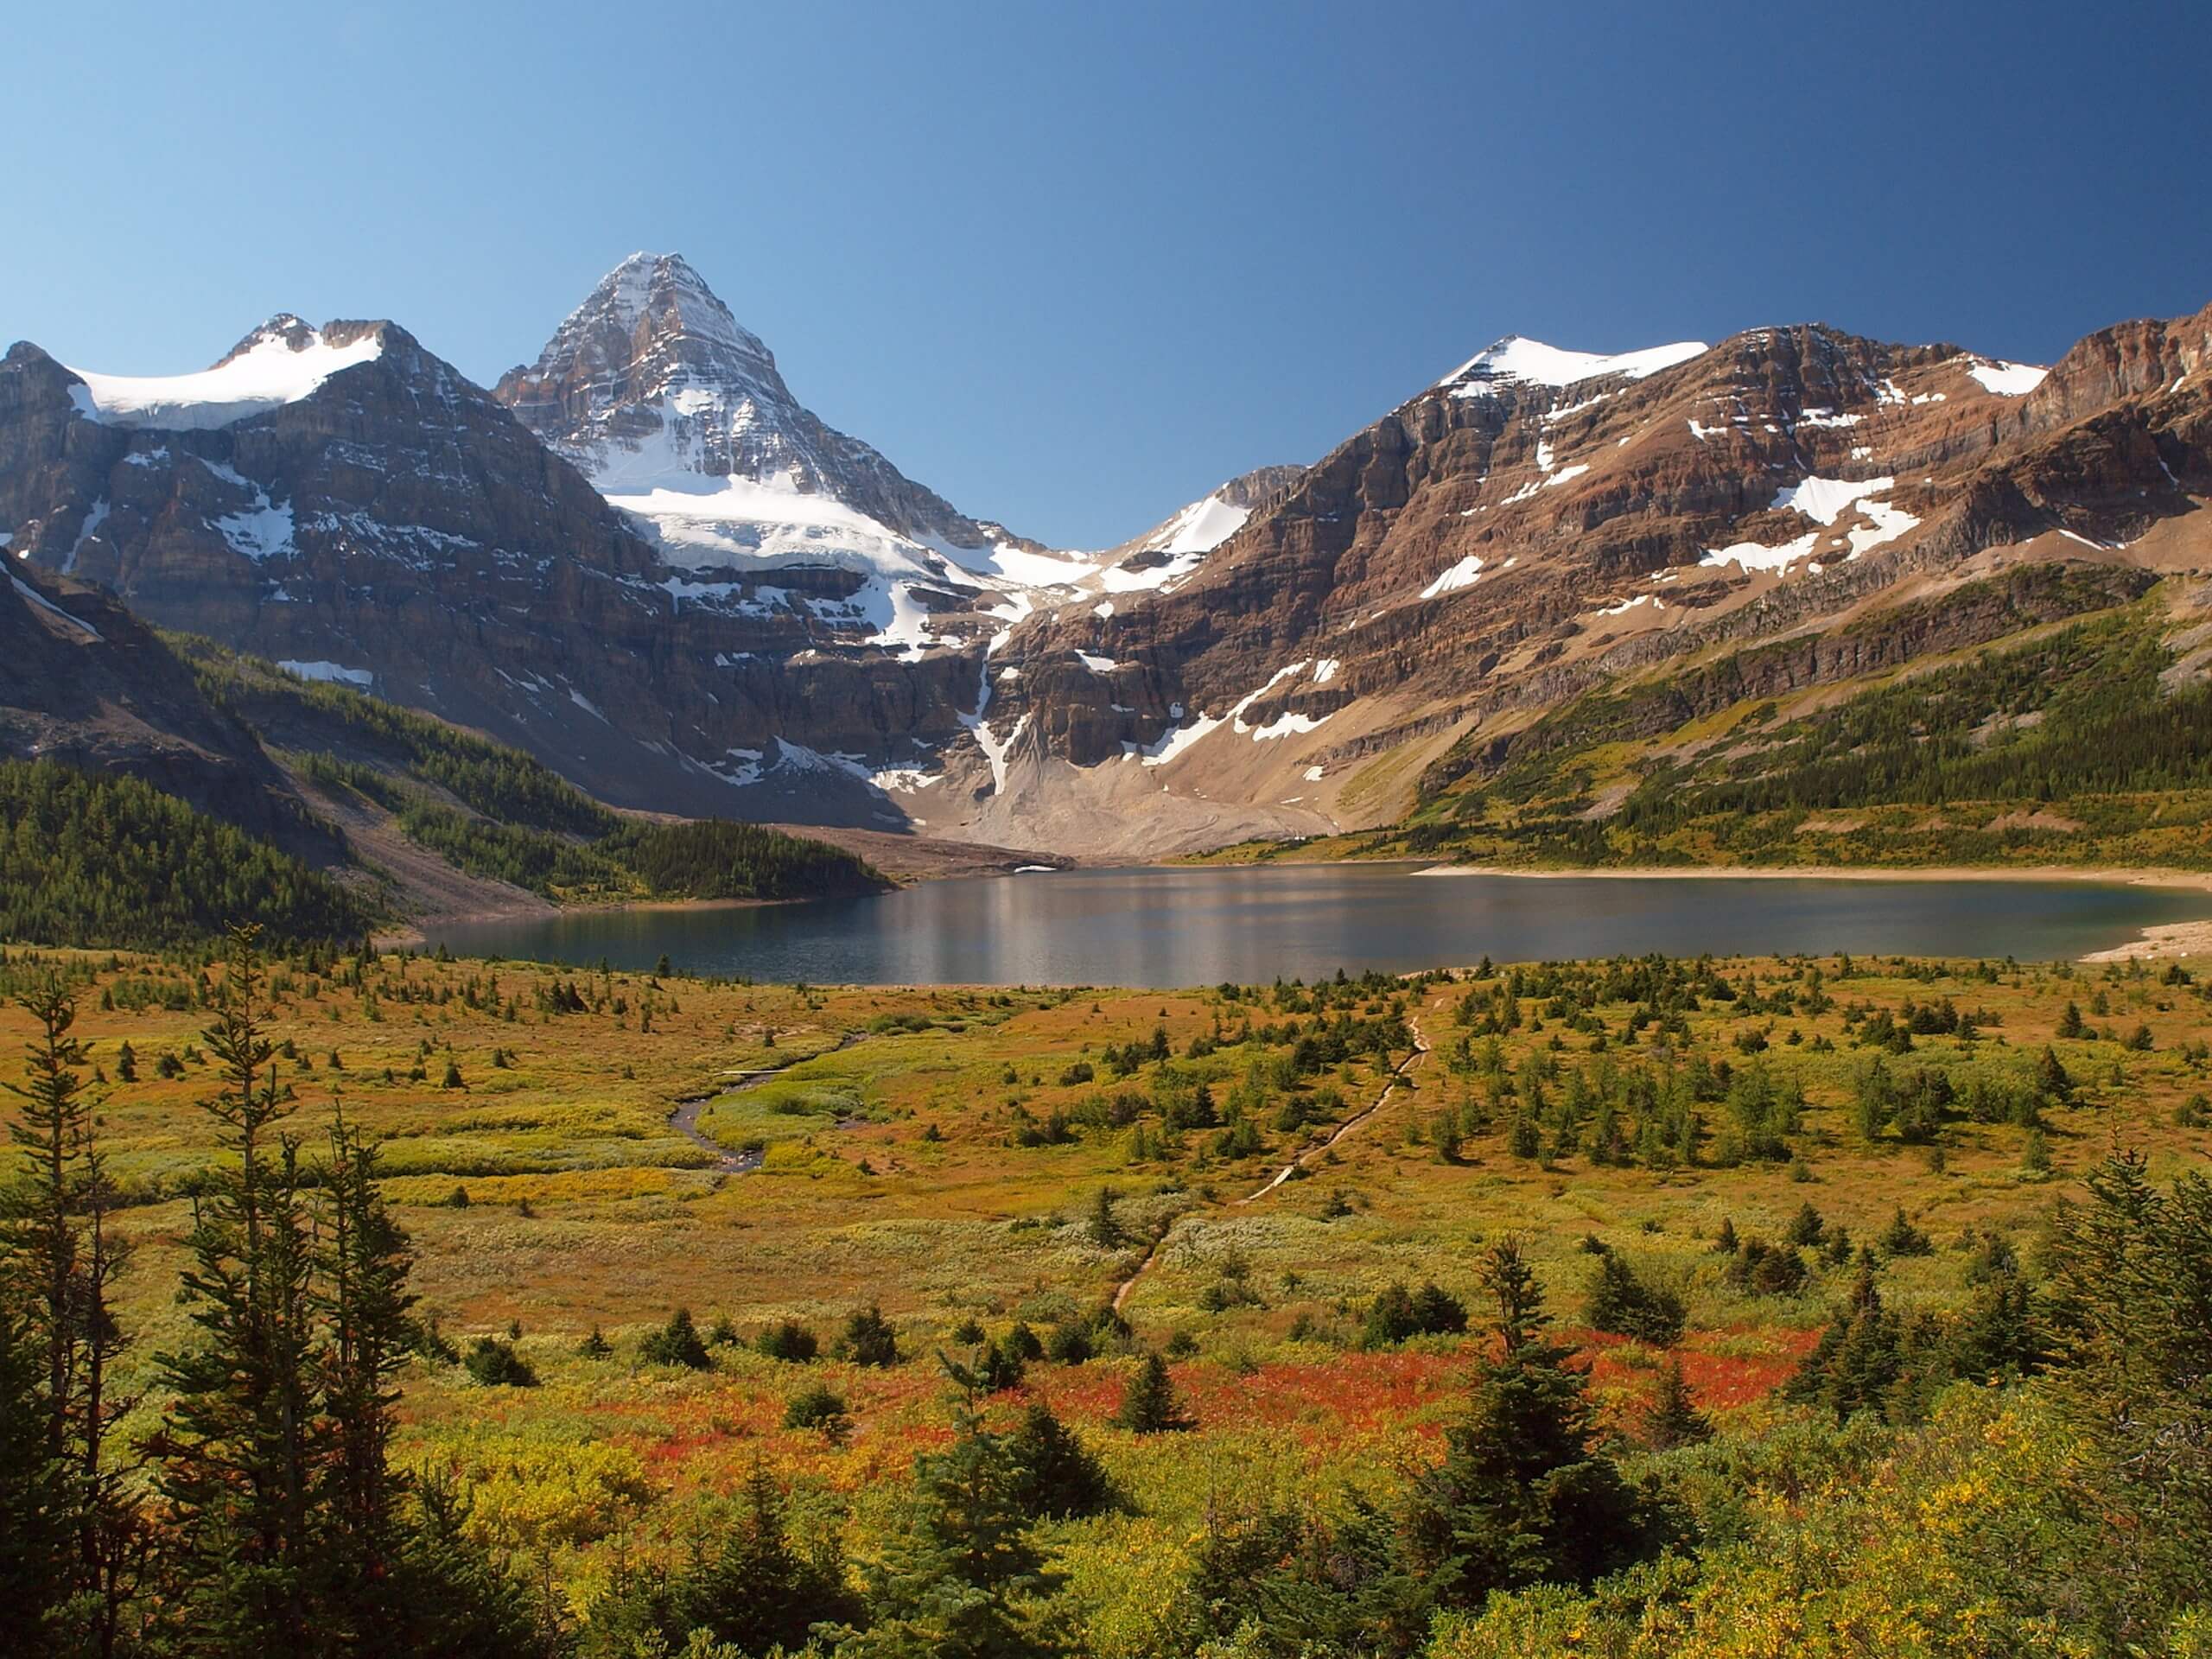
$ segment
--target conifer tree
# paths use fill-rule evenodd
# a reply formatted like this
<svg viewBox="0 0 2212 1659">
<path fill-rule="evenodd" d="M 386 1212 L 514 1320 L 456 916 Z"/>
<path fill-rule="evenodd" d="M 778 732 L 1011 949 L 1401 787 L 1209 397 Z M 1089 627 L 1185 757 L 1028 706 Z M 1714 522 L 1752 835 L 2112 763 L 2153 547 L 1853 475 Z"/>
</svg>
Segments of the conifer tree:
<svg viewBox="0 0 2212 1659">
<path fill-rule="evenodd" d="M 1618 1252 L 1610 1251 L 1600 1256 L 1593 1270 L 1586 1311 L 1586 1319 L 1592 1329 L 1627 1336 L 1656 1346 L 1669 1346 L 1681 1338 L 1688 1314 L 1681 1298 L 1671 1291 L 1649 1284 L 1638 1277 Z"/>
<path fill-rule="evenodd" d="M 1127 1387 L 1113 1421 L 1116 1425 L 1140 1435 L 1184 1430 L 1193 1425 L 1180 1408 L 1166 1362 L 1160 1353 L 1149 1354 Z"/>
<path fill-rule="evenodd" d="M 416 1300 L 405 1287 L 412 1258 L 406 1234 L 391 1217 L 377 1186 L 376 1148 L 346 1123 L 340 1111 L 330 1132 L 330 1160 L 326 1175 L 327 1224 L 321 1261 L 323 1287 L 318 1300 L 328 1325 L 319 1382 L 331 1433 L 314 1497 L 327 1534 L 333 1593 L 345 1623 L 359 1638 L 386 1628 L 404 1611 L 392 1601 L 404 1543 L 400 1505 L 407 1483 L 389 1467 L 389 1451 L 398 1393 L 391 1382 L 416 1344 L 419 1332 L 410 1311 Z"/>
<path fill-rule="evenodd" d="M 1679 1357 L 1675 1357 L 1660 1375 L 1659 1384 L 1645 1419 L 1644 1441 L 1655 1449 L 1663 1451 L 1709 1440 L 1714 1432 L 1711 1421 L 1697 1408 L 1688 1388 Z"/>
<path fill-rule="evenodd" d="M 2085 1586 L 2109 1627 L 2126 1635 L 2159 1630 L 2175 1606 L 2202 1605 L 2212 1587 L 2203 1541 L 2212 1535 L 2212 1403 L 2205 1382 L 2212 1373 L 2212 1182 L 2196 1171 L 2180 1175 L 2163 1192 L 2150 1180 L 2144 1155 L 2133 1151 L 2111 1157 L 2088 1176 L 2088 1201 L 2061 1211 L 2053 1257 L 2050 1329 L 2061 1359 L 2056 1391 L 2068 1421 L 2086 1438 L 2090 1452 L 2068 1496 L 2101 1521 L 2094 1583 Z"/>
<path fill-rule="evenodd" d="M 278 1128 L 289 1112 L 271 1061 L 276 1050 L 264 1028 L 264 973 L 252 927 L 234 929 L 215 1022 L 201 1033 L 224 1087 L 207 1102 L 228 1159 L 207 1170 L 195 1198 L 181 1295 L 202 1337 L 195 1349 L 156 1356 L 163 1384 L 175 1398 L 148 1445 L 177 1528 L 182 1616 L 207 1644 L 224 1652 L 284 1654 L 309 1651 L 320 1573 L 329 1565 L 315 1500 L 327 1427 L 316 1402 L 311 1274 L 315 1259 L 297 1143 Z"/>
<path fill-rule="evenodd" d="M 1541 1582 L 1585 1584 L 1657 1550 L 1669 1534 L 1669 1518 L 1658 1503 L 1628 1486 L 1612 1463 L 1592 1449 L 1596 1427 L 1583 1374 L 1571 1366 L 1569 1351 L 1544 1338 L 1543 1294 L 1517 1243 L 1507 1238 L 1489 1248 L 1480 1262 L 1481 1278 L 1494 1303 L 1499 1352 L 1480 1367 L 1464 1420 L 1447 1427 L 1444 1462 L 1415 1479 L 1402 1523 L 1414 1571 L 1431 1582 L 1442 1605 L 1477 1606 L 1493 1591 Z"/>
<path fill-rule="evenodd" d="M 0 1320 L 21 1319 L 16 1338 L 39 1374 L 28 1404 L 38 1421 L 38 1448 L 28 1464 L 39 1529 L 50 1528 L 44 1573 L 53 1600 L 41 1611 L 51 1638 L 63 1647 L 102 1656 L 114 1653 L 143 1554 L 144 1532 L 122 1487 L 130 1471 L 111 1446 L 116 1424 L 136 1403 L 114 1393 L 111 1372 L 125 1339 L 109 1306 L 110 1290 L 130 1254 L 108 1225 L 116 1197 L 98 1141 L 97 1117 L 79 1068 L 89 1063 L 85 1046 L 73 1035 L 76 1001 L 63 985 L 54 982 L 19 1000 L 39 1029 L 26 1050 L 26 1084 L 3 1085 L 23 1103 L 10 1136 L 21 1153 L 25 1179 L 10 1194 L 0 1240 L 7 1284 L 0 1287 Z M 7 1616 L 29 1617 L 29 1604 L 19 1604 Z"/>
<path fill-rule="evenodd" d="M 1110 1186 L 1101 1186 L 1095 1194 L 1087 1230 L 1090 1242 L 1097 1248 L 1109 1250 L 1118 1249 L 1125 1241 L 1125 1236 L 1115 1212 L 1117 1194 Z"/>
<path fill-rule="evenodd" d="M 1887 1416 L 1892 1393 L 1904 1373 L 1901 1325 L 1883 1302 L 1872 1262 L 1861 1262 L 1843 1305 L 1837 1309 L 1816 1344 L 1783 1389 L 1787 1397 L 1829 1408 L 1839 1424 L 1862 1409 Z"/>
<path fill-rule="evenodd" d="M 917 1458 L 913 1490 L 900 1523 L 878 1557 L 862 1567 L 868 1626 L 831 1630 L 837 1659 L 1023 1659 L 1052 1650 L 1035 1632 L 1031 1615 L 1058 1584 L 1031 1539 L 1020 1499 L 1020 1473 L 1004 1440 L 988 1432 L 964 1405 L 957 1412 L 955 1440 L 942 1452 Z"/>
<path fill-rule="evenodd" d="M 833 1537 L 811 1554 L 799 1550 L 789 1535 L 785 1496 L 757 1460 L 745 1487 L 739 1516 L 720 1535 L 696 1545 L 687 1565 L 675 1578 L 669 1599 L 674 1618 L 665 1631 L 674 1651 L 694 1632 L 702 1630 L 745 1653 L 796 1652 L 806 1645 L 810 1625 L 856 1613 L 844 1584 L 844 1564 Z"/>
<path fill-rule="evenodd" d="M 859 1366 L 889 1367 L 898 1364 L 899 1358 L 895 1332 L 880 1313 L 879 1305 L 849 1314 L 838 1344 L 839 1356 Z"/>
<path fill-rule="evenodd" d="M 48 1455 L 47 1421 L 41 1387 L 41 1353 L 27 1321 L 13 1306 L 20 1293 L 10 1281 L 0 1292 L 0 1652 L 37 1654 L 53 1642 L 54 1617 L 65 1598 L 67 1491 L 62 1469 Z"/>
<path fill-rule="evenodd" d="M 1080 1517 L 1101 1513 L 1113 1503 L 1113 1489 L 1103 1467 L 1076 1433 L 1063 1424 L 1046 1404 L 1039 1400 L 1029 1406 L 1018 1429 L 1007 1440 L 1007 1450 L 1015 1469 L 1014 1493 L 1025 1513 L 1037 1518 Z"/>
</svg>

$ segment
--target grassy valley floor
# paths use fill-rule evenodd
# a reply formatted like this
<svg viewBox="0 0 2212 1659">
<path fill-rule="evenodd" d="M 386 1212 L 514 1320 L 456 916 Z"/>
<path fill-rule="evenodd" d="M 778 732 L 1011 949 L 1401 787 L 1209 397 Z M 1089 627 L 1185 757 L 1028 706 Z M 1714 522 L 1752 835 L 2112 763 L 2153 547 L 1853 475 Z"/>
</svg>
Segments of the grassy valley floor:
<svg viewBox="0 0 2212 1659">
<path fill-rule="evenodd" d="M 1976 1437 L 2027 1431 L 2034 1398 L 1929 1393 L 1844 1432 L 1777 1394 L 1815 1350 L 1869 1246 L 1885 1305 L 1909 1320 L 1950 1319 L 1972 1304 L 1993 1250 L 2035 1262 L 2056 1205 L 2115 1146 L 2141 1148 L 2158 1179 L 2205 1162 L 2205 988 L 2184 969 L 1837 959 L 1600 965 L 1179 993 L 779 987 L 385 956 L 292 958 L 273 978 L 278 1076 L 311 1151 L 334 1109 L 382 1143 L 383 1193 L 420 1253 L 412 1284 L 445 1342 L 404 1373 L 402 1461 L 451 1475 L 474 1495 L 473 1534 L 537 1588 L 546 1620 L 579 1629 L 626 1560 L 678 1556 L 757 1467 L 787 1488 L 798 1521 L 863 1559 L 882 1541 L 913 1459 L 954 1439 L 943 1352 L 967 1363 L 1033 1335 L 1039 1353 L 982 1408 L 997 1423 L 1046 1402 L 1103 1460 L 1121 1506 L 1038 1532 L 1062 1573 L 1071 1652 L 1167 1656 L 1236 1634 L 1201 1592 L 1223 1516 L 1350 1516 L 1441 1455 L 1488 1339 L 1377 1327 L 1392 1287 L 1433 1285 L 1454 1306 L 1482 1307 L 1481 1252 L 1517 1238 L 1629 1472 L 1679 1483 L 1713 1535 L 1771 1537 L 1814 1512 L 1789 1494 L 1808 1478 L 1883 1483 L 1912 1446 L 1970 1460 Z M 195 1173 L 215 1152 L 204 1039 L 222 971 L 195 958 L 16 951 L 0 973 L 13 991 L 64 968 L 107 1088 L 103 1131 L 134 1255 L 119 1299 L 133 1368 L 194 1336 L 175 1295 Z M 1608 1259 L 1678 1303 L 1684 1329 L 1638 1337 L 1592 1318 L 1592 1286 Z M 1161 1353 L 1192 1433 L 1135 1434 L 1113 1422 L 1144 1354 Z M 1718 1440 L 1662 1451 L 1649 1434 L 1654 1401 L 1675 1367 Z M 873 1305 L 895 1332 L 900 1363 L 882 1368 L 833 1357 L 845 1320 Z M 680 1306 L 711 1337 L 703 1369 L 650 1363 L 640 1346 Z M 486 1385 L 460 1362 L 480 1339 L 511 1343 L 534 1386 Z M 760 1352 L 760 1338 L 789 1320 L 818 1338 L 823 1357 L 801 1364 Z M 792 1405 L 817 1387 L 837 1399 L 826 1433 Z M 0 1036 L 11 1055 L 30 1031 L 10 1005 Z M 1438 1653 L 1491 1652 L 1467 1630 Z M 1791 1258 L 1770 1274 L 1749 1243 Z"/>
</svg>

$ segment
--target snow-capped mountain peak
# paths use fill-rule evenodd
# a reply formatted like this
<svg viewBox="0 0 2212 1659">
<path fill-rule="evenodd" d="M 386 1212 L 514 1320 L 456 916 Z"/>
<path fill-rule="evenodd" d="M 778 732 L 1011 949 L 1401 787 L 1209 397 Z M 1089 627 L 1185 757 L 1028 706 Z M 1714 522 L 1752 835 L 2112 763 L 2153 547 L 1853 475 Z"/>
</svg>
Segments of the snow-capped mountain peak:
<svg viewBox="0 0 2212 1659">
<path fill-rule="evenodd" d="M 801 493 L 824 489 L 832 468 L 810 416 L 794 400 L 765 343 L 741 325 L 681 255 L 637 253 L 622 261 L 560 325 L 534 365 L 510 372 L 496 391 L 520 420 L 575 461 L 605 490 L 685 486 L 688 479 L 741 476 L 761 480 L 781 472 Z"/>
<path fill-rule="evenodd" d="M 904 654 L 982 637 L 1004 626 L 1002 595 L 1067 585 L 1089 569 L 965 515 L 902 474 L 872 446 L 829 427 L 793 397 L 766 345 L 744 327 L 681 255 L 637 253 L 622 261 L 560 326 L 535 365 L 511 372 L 494 391 L 522 423 L 575 464 L 658 545 L 669 564 L 695 574 L 827 567 L 859 573 L 863 585 L 844 599 L 806 601 L 831 626 Z"/>
<path fill-rule="evenodd" d="M 658 325 L 756 354 L 772 366 L 772 360 L 759 337 L 743 328 L 692 266 L 679 253 L 658 254 L 642 251 L 632 254 L 613 270 L 570 321 L 601 307 L 620 327 L 632 331 L 650 315 Z"/>
</svg>

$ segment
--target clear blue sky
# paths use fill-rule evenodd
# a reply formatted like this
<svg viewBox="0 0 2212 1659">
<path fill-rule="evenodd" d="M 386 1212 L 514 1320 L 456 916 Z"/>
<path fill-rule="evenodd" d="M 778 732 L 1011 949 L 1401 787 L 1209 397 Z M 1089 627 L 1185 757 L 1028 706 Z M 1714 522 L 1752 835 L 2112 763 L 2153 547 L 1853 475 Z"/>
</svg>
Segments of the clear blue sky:
<svg viewBox="0 0 2212 1659">
<path fill-rule="evenodd" d="M 1318 455 L 1502 333 L 1607 351 L 1797 319 L 2047 361 L 2083 332 L 2127 315 L 2190 312 L 2212 299 L 2212 7 L 2113 4 L 839 4 L 11 7 L 0 22 L 8 98 L 0 130 L 0 340 L 27 338 L 85 367 L 156 373 L 205 365 L 269 312 L 394 317 L 480 382 L 528 358 L 604 270 L 633 248 L 682 251 L 774 352 L 800 398 L 964 508 L 1063 546 L 1113 543 L 1240 469 Z"/>
</svg>

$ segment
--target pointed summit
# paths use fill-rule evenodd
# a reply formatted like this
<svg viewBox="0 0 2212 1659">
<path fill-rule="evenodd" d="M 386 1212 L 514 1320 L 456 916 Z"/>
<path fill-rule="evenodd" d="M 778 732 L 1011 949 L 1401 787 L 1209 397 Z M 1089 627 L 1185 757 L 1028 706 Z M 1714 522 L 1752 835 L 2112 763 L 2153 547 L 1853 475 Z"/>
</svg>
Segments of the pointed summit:
<svg viewBox="0 0 2212 1659">
<path fill-rule="evenodd" d="M 638 252 L 621 261 L 560 325 L 534 365 L 509 372 L 493 391 L 523 424 L 582 470 L 612 499 L 702 552 L 677 556 L 752 563 L 802 541 L 815 558 L 849 552 L 854 532 L 869 542 L 887 536 L 965 550 L 988 547 L 995 537 L 932 493 L 906 478 L 873 447 L 830 428 L 795 398 L 763 340 L 743 327 L 682 255 Z M 739 529 L 709 535 L 696 529 L 705 518 Z M 782 532 L 793 525 L 807 530 L 797 538 Z M 700 498 L 717 497 L 709 512 Z"/>
<path fill-rule="evenodd" d="M 601 310 L 620 328 L 634 333 L 645 322 L 658 335 L 690 334 L 760 356 L 772 368 L 772 359 L 759 338 L 737 324 L 734 316 L 696 270 L 679 253 L 656 254 L 642 251 L 631 255 L 608 274 L 571 320 Z"/>
<path fill-rule="evenodd" d="M 619 264 L 561 324 L 533 366 L 510 371 L 493 392 L 524 423 L 578 464 L 606 490 L 651 489 L 683 477 L 756 476 L 793 460 L 787 438 L 803 411 L 793 399 L 764 342 L 741 326 L 693 268 L 678 255 L 639 252 Z"/>
</svg>

